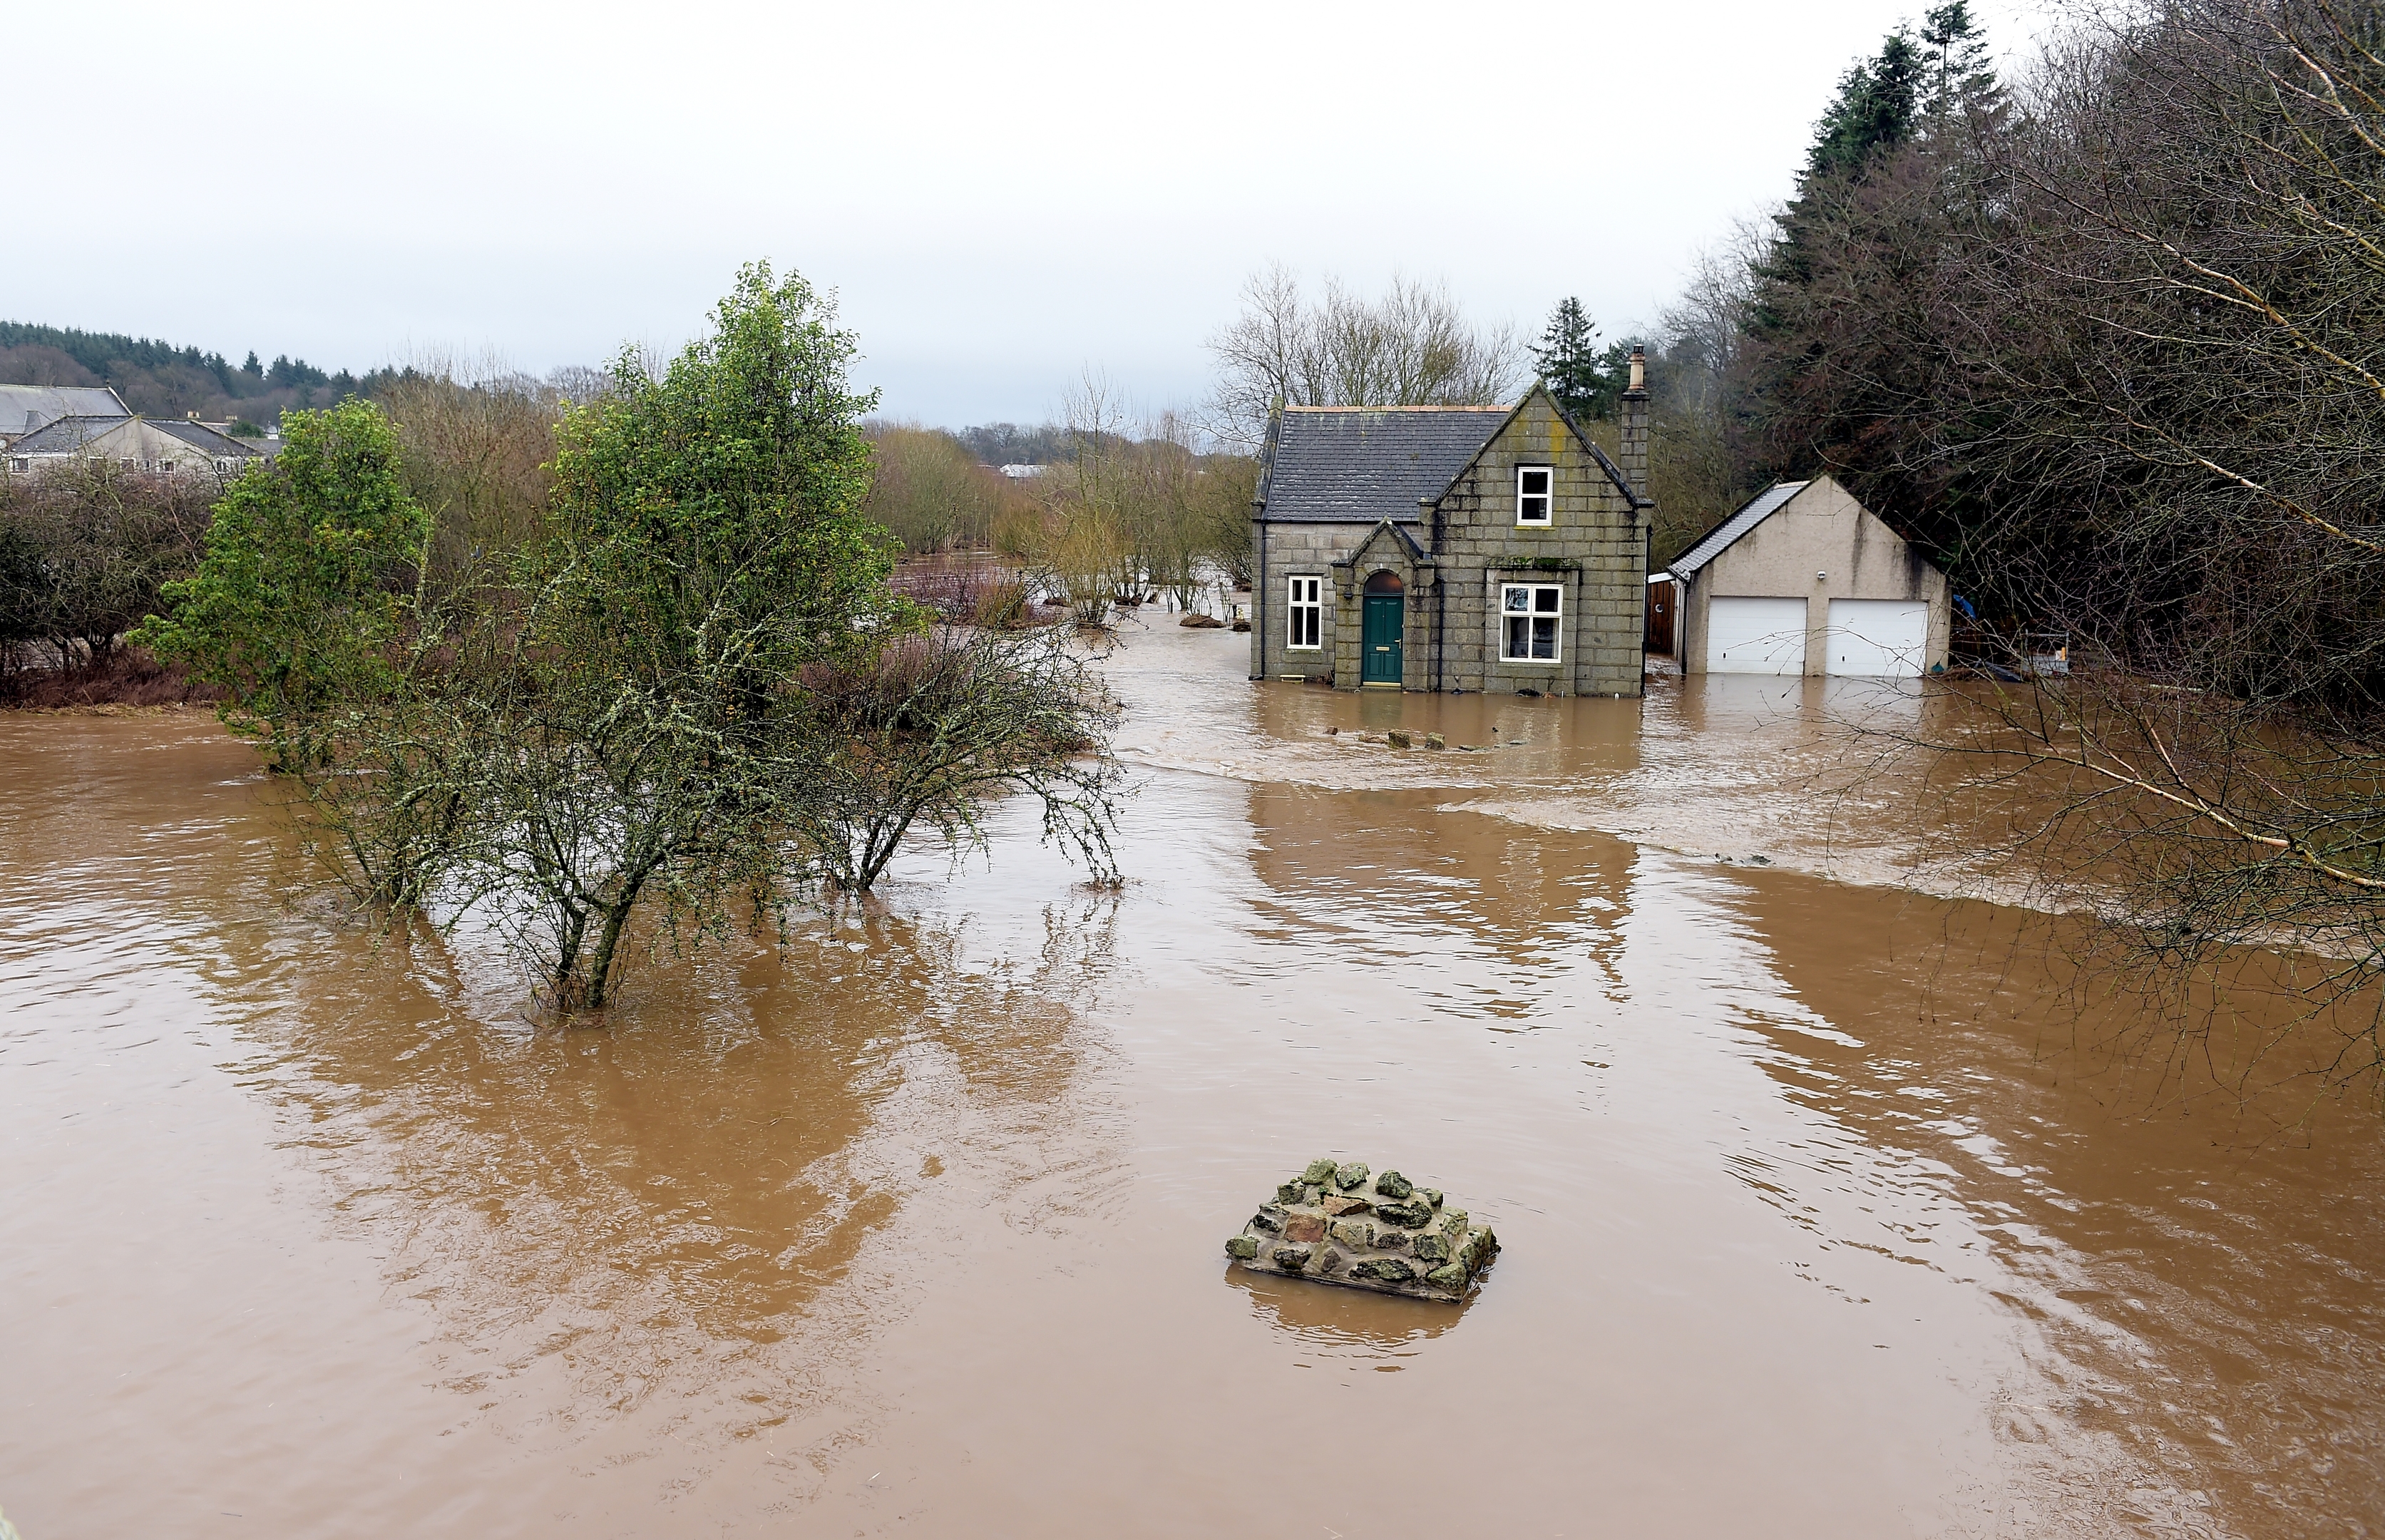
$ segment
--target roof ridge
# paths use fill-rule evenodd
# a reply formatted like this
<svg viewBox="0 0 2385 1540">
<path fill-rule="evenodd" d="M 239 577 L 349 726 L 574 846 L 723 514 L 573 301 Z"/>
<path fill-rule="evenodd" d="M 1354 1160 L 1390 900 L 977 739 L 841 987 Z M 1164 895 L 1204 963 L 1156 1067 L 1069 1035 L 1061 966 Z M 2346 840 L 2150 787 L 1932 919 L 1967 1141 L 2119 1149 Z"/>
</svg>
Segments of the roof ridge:
<svg viewBox="0 0 2385 1540">
<path fill-rule="evenodd" d="M 1693 575 L 1768 517 L 1822 477 L 1792 481 L 1777 481 L 1762 490 L 1693 540 L 1665 570 L 1681 578 Z"/>
<path fill-rule="evenodd" d="M 1288 405 L 1280 409 L 1285 412 L 1346 413 L 1350 412 L 1508 412 L 1514 408 L 1508 405 L 1441 406 L 1422 405 L 1387 406 L 1305 406 Z"/>
</svg>

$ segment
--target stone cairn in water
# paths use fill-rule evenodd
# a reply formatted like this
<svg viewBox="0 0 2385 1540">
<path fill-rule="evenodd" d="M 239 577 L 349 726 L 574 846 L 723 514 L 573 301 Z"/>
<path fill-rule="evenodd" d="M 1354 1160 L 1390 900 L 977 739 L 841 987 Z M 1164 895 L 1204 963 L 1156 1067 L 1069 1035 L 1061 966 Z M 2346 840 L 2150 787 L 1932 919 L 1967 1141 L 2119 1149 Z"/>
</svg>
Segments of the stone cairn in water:
<svg viewBox="0 0 2385 1540">
<path fill-rule="evenodd" d="M 1242 1233 L 1226 1243 L 1227 1255 L 1250 1270 L 1443 1301 L 1460 1301 L 1498 1251 L 1498 1243 L 1490 1226 L 1473 1226 L 1465 1211 L 1445 1208 L 1442 1192 L 1416 1186 L 1395 1171 L 1381 1171 L 1369 1184 L 1367 1166 L 1319 1158 L 1278 1188 L 1273 1200 L 1262 1205 Z"/>
</svg>

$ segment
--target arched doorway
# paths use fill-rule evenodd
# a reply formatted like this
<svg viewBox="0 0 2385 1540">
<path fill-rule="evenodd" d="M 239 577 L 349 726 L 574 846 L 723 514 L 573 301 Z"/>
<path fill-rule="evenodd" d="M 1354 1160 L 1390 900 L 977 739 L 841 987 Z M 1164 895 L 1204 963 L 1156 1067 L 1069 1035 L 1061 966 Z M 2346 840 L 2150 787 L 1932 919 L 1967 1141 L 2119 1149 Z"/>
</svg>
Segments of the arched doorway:
<svg viewBox="0 0 2385 1540">
<path fill-rule="evenodd" d="M 1404 582 L 1396 573 L 1380 570 L 1366 580 L 1362 600 L 1363 609 L 1361 684 L 1397 686 L 1403 682 L 1404 613 Z"/>
</svg>

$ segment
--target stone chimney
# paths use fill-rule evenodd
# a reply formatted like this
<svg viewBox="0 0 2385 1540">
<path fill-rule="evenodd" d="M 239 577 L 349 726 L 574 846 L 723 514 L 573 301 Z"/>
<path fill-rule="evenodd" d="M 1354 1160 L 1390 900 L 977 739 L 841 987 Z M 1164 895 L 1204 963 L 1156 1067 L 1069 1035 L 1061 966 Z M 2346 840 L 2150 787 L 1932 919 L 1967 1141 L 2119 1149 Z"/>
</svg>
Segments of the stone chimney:
<svg viewBox="0 0 2385 1540">
<path fill-rule="evenodd" d="M 1630 351 L 1628 390 L 1621 395 L 1619 463 L 1633 495 L 1643 500 L 1649 496 L 1649 394 L 1645 383 L 1645 361 L 1643 346 L 1635 344 Z"/>
</svg>

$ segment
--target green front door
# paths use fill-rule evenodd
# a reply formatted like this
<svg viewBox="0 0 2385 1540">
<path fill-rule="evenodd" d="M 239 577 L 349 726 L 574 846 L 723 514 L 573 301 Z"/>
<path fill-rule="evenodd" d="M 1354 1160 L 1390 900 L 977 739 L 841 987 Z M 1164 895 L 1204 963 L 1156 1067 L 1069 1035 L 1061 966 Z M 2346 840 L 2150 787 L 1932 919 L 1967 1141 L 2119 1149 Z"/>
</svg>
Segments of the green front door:
<svg viewBox="0 0 2385 1540">
<path fill-rule="evenodd" d="M 1398 594 L 1365 594 L 1362 637 L 1362 683 L 1399 685 L 1403 677 L 1404 597 Z"/>
</svg>

